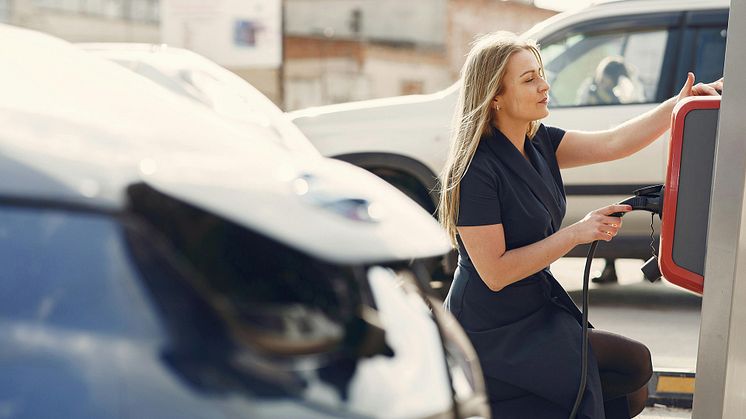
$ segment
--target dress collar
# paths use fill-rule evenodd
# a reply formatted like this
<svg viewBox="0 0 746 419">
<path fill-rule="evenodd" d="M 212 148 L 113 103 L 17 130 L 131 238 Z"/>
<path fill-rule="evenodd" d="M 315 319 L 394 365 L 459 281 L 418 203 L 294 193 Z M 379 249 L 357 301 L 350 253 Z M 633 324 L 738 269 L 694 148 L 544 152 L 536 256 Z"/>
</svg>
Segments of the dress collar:
<svg viewBox="0 0 746 419">
<path fill-rule="evenodd" d="M 534 145 L 532 140 L 526 138 L 524 148 L 529 161 L 524 157 L 508 138 L 497 129 L 493 127 L 493 133 L 482 138 L 494 155 L 518 177 L 528 185 L 530 190 L 543 205 L 549 213 L 552 219 L 552 224 L 556 232 L 561 224 L 563 215 L 562 206 L 562 198 L 556 187 L 551 171 L 545 159 Z"/>
</svg>

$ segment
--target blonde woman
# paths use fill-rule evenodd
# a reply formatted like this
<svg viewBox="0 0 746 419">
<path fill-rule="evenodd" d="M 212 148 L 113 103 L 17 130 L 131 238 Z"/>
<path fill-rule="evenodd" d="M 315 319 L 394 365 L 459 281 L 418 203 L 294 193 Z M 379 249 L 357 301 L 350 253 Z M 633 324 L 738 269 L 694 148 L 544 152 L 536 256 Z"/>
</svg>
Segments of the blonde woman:
<svg viewBox="0 0 746 419">
<path fill-rule="evenodd" d="M 459 253 L 459 263 L 445 306 L 454 314 L 469 335 L 482 363 L 494 418 L 566 418 L 572 408 L 580 380 L 581 313 L 547 267 L 579 244 L 612 239 L 622 226 L 622 220 L 609 214 L 630 211 L 629 206 L 611 205 L 592 212 L 576 224 L 560 229 L 566 203 L 560 169 L 620 159 L 641 150 L 666 131 L 674 104 L 687 96 L 717 94 L 723 81 L 693 86 L 694 75 L 690 73 L 680 93 L 652 110 L 611 130 L 595 132 L 566 131 L 539 123 L 547 115 L 548 91 L 540 54 L 534 43 L 503 32 L 485 36 L 475 42 L 462 71 L 462 85 L 449 158 L 441 178 L 442 191 L 438 214 Z M 647 397 L 647 384 L 652 372 L 649 350 L 641 343 L 592 328 L 587 385 L 578 417 L 593 418 L 629 418 L 640 413 Z"/>
</svg>

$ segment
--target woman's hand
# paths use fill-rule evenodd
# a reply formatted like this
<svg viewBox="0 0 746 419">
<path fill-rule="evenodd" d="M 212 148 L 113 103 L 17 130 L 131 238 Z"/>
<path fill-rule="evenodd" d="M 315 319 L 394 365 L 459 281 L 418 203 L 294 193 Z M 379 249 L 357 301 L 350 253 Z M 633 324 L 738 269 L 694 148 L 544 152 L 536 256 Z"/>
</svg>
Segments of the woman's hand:
<svg viewBox="0 0 746 419">
<path fill-rule="evenodd" d="M 583 244 L 592 242 L 597 240 L 610 241 L 618 232 L 622 225 L 622 221 L 621 217 L 612 217 L 609 215 L 619 212 L 627 212 L 632 210 L 632 207 L 628 205 L 611 205 L 588 213 L 583 219 L 567 228 L 573 230 L 576 244 Z"/>
<path fill-rule="evenodd" d="M 715 96 L 719 95 L 723 88 L 723 78 L 713 82 L 705 84 L 701 83 L 694 85 L 695 75 L 690 71 L 687 76 L 687 79 L 676 100 L 678 102 L 687 97 L 694 96 Z"/>
</svg>

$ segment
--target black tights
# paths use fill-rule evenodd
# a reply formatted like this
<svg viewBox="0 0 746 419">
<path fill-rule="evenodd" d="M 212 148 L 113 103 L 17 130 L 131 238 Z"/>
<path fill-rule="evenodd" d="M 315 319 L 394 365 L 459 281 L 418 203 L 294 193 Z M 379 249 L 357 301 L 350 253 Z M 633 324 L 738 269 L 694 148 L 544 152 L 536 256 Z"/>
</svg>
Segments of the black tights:
<svg viewBox="0 0 746 419">
<path fill-rule="evenodd" d="M 608 332 L 592 329 L 589 332 L 589 340 L 594 354 L 597 359 L 604 399 L 609 400 L 626 395 L 628 402 L 631 417 L 636 416 L 644 409 L 648 394 L 647 384 L 652 375 L 652 367 L 650 353 L 647 347 L 641 343 L 625 337 Z"/>
</svg>

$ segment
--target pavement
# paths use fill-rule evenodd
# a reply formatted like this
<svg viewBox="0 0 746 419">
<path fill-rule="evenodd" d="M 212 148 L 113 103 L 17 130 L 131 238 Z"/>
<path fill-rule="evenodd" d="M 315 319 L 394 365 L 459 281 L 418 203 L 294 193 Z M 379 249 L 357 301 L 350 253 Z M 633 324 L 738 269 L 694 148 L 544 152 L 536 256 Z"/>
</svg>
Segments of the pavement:
<svg viewBox="0 0 746 419">
<path fill-rule="evenodd" d="M 648 419 L 678 418 L 691 418 L 692 413 L 690 409 L 682 409 L 670 408 L 663 406 L 655 406 L 653 407 L 648 407 L 639 415 L 635 418 Z"/>
</svg>

